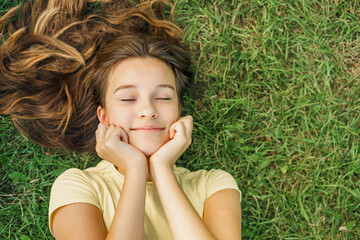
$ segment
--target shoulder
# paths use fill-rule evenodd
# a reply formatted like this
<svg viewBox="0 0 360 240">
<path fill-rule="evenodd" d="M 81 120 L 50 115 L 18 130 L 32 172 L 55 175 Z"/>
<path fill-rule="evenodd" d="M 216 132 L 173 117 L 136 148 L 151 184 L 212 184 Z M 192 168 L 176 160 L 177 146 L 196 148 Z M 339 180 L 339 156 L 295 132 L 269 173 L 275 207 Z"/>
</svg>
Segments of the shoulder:
<svg viewBox="0 0 360 240">
<path fill-rule="evenodd" d="M 64 172 L 58 176 L 53 185 L 53 189 L 59 185 L 75 184 L 91 184 L 97 177 L 102 175 L 105 174 L 106 170 L 109 166 L 105 163 L 107 161 L 102 161 L 95 166 L 96 167 L 91 167 L 84 170 L 82 170 L 75 168 L 68 169 Z"/>
<path fill-rule="evenodd" d="M 89 180 L 88 174 L 86 174 L 85 170 L 81 170 L 76 168 L 70 168 L 72 169 L 68 169 L 59 175 L 56 179 L 53 185 L 53 187 L 65 181 L 69 181 L 84 180 L 84 181 Z"/>
<path fill-rule="evenodd" d="M 203 169 L 195 171 L 191 171 L 185 168 L 181 167 L 175 167 L 174 169 L 174 173 L 180 181 L 183 180 L 189 180 L 193 181 L 197 179 L 198 180 L 207 182 L 211 183 L 212 182 L 222 181 L 226 181 L 235 182 L 236 183 L 232 175 L 225 171 L 220 169 L 216 169 L 206 170 Z"/>
<path fill-rule="evenodd" d="M 102 161 L 95 167 L 88 168 L 84 170 L 73 168 L 67 170 L 57 177 L 52 187 L 50 197 L 50 204 L 49 209 L 50 213 L 54 210 L 61 206 L 77 202 L 83 202 L 90 203 L 100 208 L 98 200 L 99 190 L 99 186 L 101 186 L 103 181 L 107 181 L 111 178 L 111 174 L 113 174 L 111 170 L 112 165 Z M 107 178 L 103 177 L 107 175 Z"/>
<path fill-rule="evenodd" d="M 104 199 L 108 198 L 110 192 L 108 188 L 117 189 L 119 184 L 121 184 L 123 180 L 123 176 L 117 172 L 113 164 L 107 161 L 103 160 L 94 167 L 91 167 L 84 170 L 73 168 L 67 170 L 58 176 L 53 185 L 51 190 L 49 208 L 49 222 L 50 230 L 52 230 L 53 219 L 56 214 L 57 210 L 65 206 L 71 206 L 75 207 L 82 206 L 81 208 L 76 208 L 79 210 L 87 210 L 91 209 L 95 210 L 99 209 L 102 214 L 105 206 Z M 73 207 L 66 208 L 72 212 Z M 111 200 L 108 204 L 112 204 Z"/>
<path fill-rule="evenodd" d="M 199 170 L 191 172 L 191 171 L 185 168 L 181 167 L 175 167 L 174 171 L 179 183 L 183 188 L 187 185 L 194 185 L 205 190 L 206 199 L 216 192 L 220 190 L 227 189 L 235 189 L 240 193 L 237 183 L 233 176 L 227 172 L 223 170 L 218 169 L 206 170 Z"/>
<path fill-rule="evenodd" d="M 67 170 L 57 177 L 55 181 L 52 186 L 50 196 L 50 212 L 51 212 L 61 206 L 81 201 L 85 201 L 86 198 L 89 202 L 96 198 L 96 191 L 93 184 L 92 178 L 90 174 L 84 170 L 76 169 L 77 168 L 72 168 Z M 91 203 L 96 204 L 95 201 Z"/>
<path fill-rule="evenodd" d="M 75 168 L 68 169 L 64 172 L 58 176 L 54 183 L 55 186 L 60 183 L 62 184 L 65 182 L 70 182 L 72 181 L 80 183 L 90 183 L 95 181 L 99 178 L 103 178 L 105 176 L 109 177 L 109 175 L 114 175 L 115 170 L 112 164 L 104 160 L 100 162 L 94 167 L 92 167 L 82 170 Z"/>
</svg>

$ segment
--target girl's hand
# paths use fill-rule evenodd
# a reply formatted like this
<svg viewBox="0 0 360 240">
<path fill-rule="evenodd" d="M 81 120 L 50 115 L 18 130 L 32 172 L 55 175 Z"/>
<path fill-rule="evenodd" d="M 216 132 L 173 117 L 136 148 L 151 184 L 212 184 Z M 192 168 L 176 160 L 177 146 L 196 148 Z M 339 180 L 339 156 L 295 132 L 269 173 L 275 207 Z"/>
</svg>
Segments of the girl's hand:
<svg viewBox="0 0 360 240">
<path fill-rule="evenodd" d="M 144 173 L 147 179 L 149 177 L 147 160 L 145 155 L 140 151 L 128 143 L 128 137 L 126 132 L 120 127 L 114 126 L 115 125 L 107 126 L 102 123 L 100 123 L 96 132 L 96 151 L 99 156 L 104 159 L 114 164 L 117 168 L 119 172 L 125 176 L 131 171 L 139 173 Z"/>
<path fill-rule="evenodd" d="M 151 169 L 159 165 L 166 166 L 172 168 L 175 163 L 180 156 L 188 147 L 191 143 L 192 139 L 191 138 L 193 127 L 193 119 L 191 115 L 184 117 L 182 117 L 177 121 L 170 126 L 170 141 L 167 142 L 152 155 L 150 156 L 149 163 Z"/>
</svg>

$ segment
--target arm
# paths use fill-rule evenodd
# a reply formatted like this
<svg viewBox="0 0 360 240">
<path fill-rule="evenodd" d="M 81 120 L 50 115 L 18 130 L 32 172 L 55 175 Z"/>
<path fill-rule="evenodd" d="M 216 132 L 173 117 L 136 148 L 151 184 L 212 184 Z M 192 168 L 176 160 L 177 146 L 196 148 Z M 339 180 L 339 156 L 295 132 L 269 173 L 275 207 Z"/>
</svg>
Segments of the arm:
<svg viewBox="0 0 360 240">
<path fill-rule="evenodd" d="M 144 217 L 145 207 L 146 185 L 146 175 L 143 173 L 141 177 L 138 173 L 134 172 L 133 174 L 128 174 L 125 179 L 120 199 L 119 200 L 114 217 L 106 239 L 130 239 L 128 240 L 143 239 L 144 237 Z"/>
<path fill-rule="evenodd" d="M 192 121 L 191 116 L 180 118 L 180 119 L 170 127 L 170 139 L 172 139 L 149 158 L 150 174 L 157 189 L 169 224 L 173 235 L 174 239 L 222 239 L 226 240 L 237 239 L 241 239 L 241 224 L 240 197 L 238 191 L 231 189 L 227 189 L 216 192 L 205 202 L 204 211 L 204 220 L 200 217 L 178 184 L 171 167 L 191 143 Z"/>
<path fill-rule="evenodd" d="M 87 240 L 96 239 L 143 239 L 144 212 L 145 210 L 145 195 L 146 177 L 142 178 L 136 174 L 129 174 L 125 179 L 122 191 L 111 226 L 108 233 L 105 228 L 101 211 L 96 206 L 86 203 L 78 203 L 67 205 L 58 209 L 54 214 L 53 223 L 53 229 L 54 235 L 58 240 L 67 239 L 82 239 Z"/>
<path fill-rule="evenodd" d="M 102 214 L 100 210 L 95 206 L 87 203 L 76 203 L 74 204 L 67 205 L 56 210 L 53 214 L 53 231 L 55 238 L 59 240 L 66 239 L 92 239 L 101 240 L 105 239 L 107 232 L 103 220 Z"/>
<path fill-rule="evenodd" d="M 174 175 L 171 169 L 165 168 L 162 169 L 158 168 L 153 170 L 153 172 L 156 176 L 156 185 L 169 223 L 175 239 L 200 239 L 239 240 L 241 239 L 241 212 L 239 192 L 234 189 L 227 189 L 221 190 L 215 193 L 206 200 L 204 208 L 204 215 L 202 220 L 189 201 L 178 184 Z"/>
<path fill-rule="evenodd" d="M 202 220 L 178 184 L 171 168 L 167 166 L 162 166 L 158 165 L 151 170 L 151 174 L 155 185 L 158 191 L 165 213 L 173 235 L 174 239 L 185 239 L 187 240 L 192 239 L 197 240 L 202 239 L 207 240 L 216 239 L 215 237 Z"/>
<path fill-rule="evenodd" d="M 144 219 L 146 182 L 148 175 L 147 164 L 145 156 L 127 143 L 127 137 L 125 132 L 120 128 L 113 126 L 107 127 L 104 125 L 100 125 L 96 134 L 97 144 L 96 149 L 97 153 L 103 158 L 113 163 L 117 168 L 121 170 L 125 177 L 123 188 L 121 194 L 109 232 L 107 234 L 103 221 L 102 214 L 98 208 L 90 204 L 78 203 L 65 206 L 57 210 L 54 214 L 53 226 L 54 234 L 57 239 L 117 239 L 143 239 L 144 235 Z"/>
<path fill-rule="evenodd" d="M 234 189 L 224 189 L 215 193 L 208 198 L 205 203 L 204 208 L 204 213 L 203 220 L 206 225 L 217 238 L 217 239 L 236 240 L 241 240 L 241 213 L 240 196 L 238 191 Z"/>
<path fill-rule="evenodd" d="M 107 239 L 127 239 L 131 240 L 142 239 L 144 238 L 144 215 L 145 209 L 146 183 L 148 176 L 148 166 L 146 158 L 144 154 L 130 145 L 129 146 L 126 132 L 120 127 L 112 126 L 107 127 L 103 124 L 100 123 L 97 134 L 97 143 L 96 150 L 99 156 L 113 163 L 122 174 L 124 175 L 125 179 L 121 194 L 112 223 L 107 236 Z"/>
</svg>

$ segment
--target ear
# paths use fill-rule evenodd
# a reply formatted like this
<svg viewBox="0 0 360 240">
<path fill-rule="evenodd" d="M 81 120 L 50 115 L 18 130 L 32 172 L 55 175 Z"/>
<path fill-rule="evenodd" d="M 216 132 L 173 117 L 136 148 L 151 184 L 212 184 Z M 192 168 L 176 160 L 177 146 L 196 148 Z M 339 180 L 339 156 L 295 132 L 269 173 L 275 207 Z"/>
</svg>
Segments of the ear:
<svg viewBox="0 0 360 240">
<path fill-rule="evenodd" d="M 104 109 L 100 106 L 98 106 L 97 111 L 97 115 L 100 122 L 106 125 L 108 125 L 108 120 L 106 114 L 105 109 Z"/>
</svg>

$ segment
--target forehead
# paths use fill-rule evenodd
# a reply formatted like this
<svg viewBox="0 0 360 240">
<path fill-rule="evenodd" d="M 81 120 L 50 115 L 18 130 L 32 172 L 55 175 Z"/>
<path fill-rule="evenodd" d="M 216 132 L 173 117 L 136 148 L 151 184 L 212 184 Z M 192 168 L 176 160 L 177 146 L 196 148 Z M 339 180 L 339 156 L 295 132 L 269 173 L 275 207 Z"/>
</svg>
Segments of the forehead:
<svg viewBox="0 0 360 240">
<path fill-rule="evenodd" d="M 110 74 L 108 81 L 108 85 L 109 89 L 115 90 L 122 85 L 135 85 L 141 88 L 151 88 L 155 87 L 159 85 L 169 85 L 176 89 L 175 76 L 171 68 L 167 64 L 160 60 L 156 58 L 148 57 L 145 58 L 141 57 L 133 57 L 122 61 L 116 65 Z"/>
</svg>

